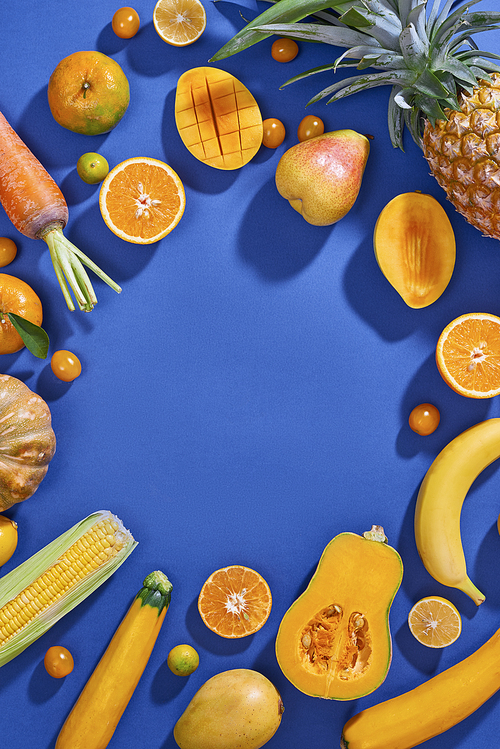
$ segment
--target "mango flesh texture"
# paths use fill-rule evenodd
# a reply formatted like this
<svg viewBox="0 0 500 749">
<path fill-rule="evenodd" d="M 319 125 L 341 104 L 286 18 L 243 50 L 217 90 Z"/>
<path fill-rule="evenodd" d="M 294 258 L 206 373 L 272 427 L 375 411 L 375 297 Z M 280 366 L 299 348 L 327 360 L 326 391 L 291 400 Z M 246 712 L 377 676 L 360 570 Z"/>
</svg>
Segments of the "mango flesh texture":
<svg viewBox="0 0 500 749">
<path fill-rule="evenodd" d="M 448 286 L 454 270 L 456 255 L 456 244 L 453 229 L 445 211 L 436 199 L 431 196 L 417 192 L 399 194 L 385 206 L 378 218 L 374 232 L 374 248 L 376 259 L 383 274 L 408 306 L 416 309 L 428 306 L 436 301 Z"/>
<path fill-rule="evenodd" d="M 178 80 L 175 103 L 175 121 L 182 141 L 191 154 L 207 165 L 223 170 L 231 170 L 239 168 L 248 163 L 259 150 L 262 143 L 263 133 L 262 117 L 256 100 L 247 88 L 231 74 L 216 68 L 200 67 L 185 71 Z"/>
<path fill-rule="evenodd" d="M 278 729 L 284 708 L 279 692 L 269 680 L 258 672 L 246 669 L 236 669 L 219 673 L 207 681 L 196 693 L 183 714 L 174 726 L 174 738 L 180 749 L 258 749 L 268 742 Z"/>
<path fill-rule="evenodd" d="M 297 144 L 286 151 L 282 156 L 276 169 L 275 180 L 278 191 L 303 218 L 312 225 L 323 226 L 334 224 L 348 213 L 357 199 L 370 150 L 369 139 L 352 130 L 340 130 L 326 133 Z"/>
<path fill-rule="evenodd" d="M 392 642 L 389 625 L 389 611 L 402 579 L 403 565 L 398 552 L 383 541 L 370 539 L 353 533 L 342 533 L 335 537 L 326 547 L 308 587 L 290 607 L 281 621 L 276 640 L 276 656 L 283 674 L 297 689 L 310 696 L 341 701 L 356 699 L 372 692 L 384 681 L 390 666 L 392 654 Z"/>
</svg>

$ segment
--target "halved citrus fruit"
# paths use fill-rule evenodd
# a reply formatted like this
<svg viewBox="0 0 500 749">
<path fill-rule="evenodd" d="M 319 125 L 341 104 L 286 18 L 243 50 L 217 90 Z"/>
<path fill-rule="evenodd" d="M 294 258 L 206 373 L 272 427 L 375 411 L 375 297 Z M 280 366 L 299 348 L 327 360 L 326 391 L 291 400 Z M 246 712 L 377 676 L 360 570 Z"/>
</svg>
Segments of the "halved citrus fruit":
<svg viewBox="0 0 500 749">
<path fill-rule="evenodd" d="M 468 313 L 457 318 L 448 324 L 439 337 L 436 349 L 436 361 L 439 372 L 447 384 L 456 392 L 469 398 L 489 398 L 500 394 L 500 318 L 494 315 L 485 313 Z"/>
<path fill-rule="evenodd" d="M 206 581 L 202 587 L 198 600 L 198 608 L 202 619 L 206 626 L 218 635 L 227 638 L 240 638 L 257 632 L 267 620 L 271 611 L 272 601 L 271 591 L 267 583 L 259 573 L 250 568 L 238 565 L 233 565 L 215 571 Z"/>
<path fill-rule="evenodd" d="M 422 599 L 413 606 L 408 617 L 408 623 L 411 632 L 420 643 L 432 648 L 443 648 L 455 642 L 460 635 L 462 626 L 460 614 L 454 605 L 448 600 L 438 596 L 430 596 Z"/>
<path fill-rule="evenodd" d="M 201 36 L 206 27 L 206 12 L 200 0 L 158 0 L 153 13 L 153 21 L 156 31 L 164 41 L 174 46 L 182 47 L 191 44 Z"/>
<path fill-rule="evenodd" d="M 168 164 L 155 159 L 143 157 L 135 157 L 118 164 L 106 177 L 100 189 L 99 205 L 103 219 L 114 234 L 127 241 L 139 244 L 149 244 L 160 240 L 175 228 L 183 214 L 185 206 L 185 192 L 182 182 L 176 172 Z"/>
</svg>

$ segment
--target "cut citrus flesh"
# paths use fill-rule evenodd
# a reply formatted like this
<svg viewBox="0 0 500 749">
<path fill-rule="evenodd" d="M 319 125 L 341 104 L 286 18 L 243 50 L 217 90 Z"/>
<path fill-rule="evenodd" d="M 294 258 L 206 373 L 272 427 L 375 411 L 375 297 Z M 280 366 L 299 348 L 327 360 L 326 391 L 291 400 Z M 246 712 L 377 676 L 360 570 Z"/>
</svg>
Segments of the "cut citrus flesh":
<svg viewBox="0 0 500 749">
<path fill-rule="evenodd" d="M 247 567 L 237 565 L 233 565 L 215 571 L 204 584 L 198 597 L 198 608 L 202 619 L 208 628 L 219 635 L 226 638 L 240 638 L 257 632 L 267 620 L 271 611 L 272 601 L 271 591 L 267 583 L 259 573 Z"/>
<path fill-rule="evenodd" d="M 258 105 L 252 94 L 240 81 L 230 74 L 220 69 L 208 67 L 199 67 L 187 71 L 180 76 L 177 86 L 175 104 L 175 120 L 182 141 L 191 154 L 209 166 L 224 170 L 230 170 L 242 167 L 254 157 L 262 144 L 263 134 L 262 116 Z"/>
<path fill-rule="evenodd" d="M 185 206 L 185 192 L 182 182 L 176 172 L 166 163 L 152 158 L 136 157 L 127 160 L 117 165 L 106 177 L 101 187 L 99 199 L 99 205 L 104 221 L 114 234 L 127 241 L 140 244 L 149 244 L 160 240 L 175 228 L 183 214 Z"/>
<path fill-rule="evenodd" d="M 439 372 L 448 385 L 456 392 L 470 398 L 489 398 L 500 394 L 500 318 L 494 315 L 485 313 L 468 313 L 457 318 L 447 325 L 439 337 L 436 349 L 436 361 Z"/>
<path fill-rule="evenodd" d="M 205 10 L 200 0 L 159 0 L 154 8 L 153 21 L 156 31 L 163 40 L 171 45 L 180 47 L 189 45 L 198 39 L 206 29 L 206 15 Z"/>
<path fill-rule="evenodd" d="M 422 599 L 415 604 L 409 613 L 408 620 L 410 631 L 420 643 L 432 648 L 443 648 L 455 642 L 460 635 L 462 626 L 460 614 L 456 608 L 450 601 L 438 596 L 430 596 Z"/>
</svg>

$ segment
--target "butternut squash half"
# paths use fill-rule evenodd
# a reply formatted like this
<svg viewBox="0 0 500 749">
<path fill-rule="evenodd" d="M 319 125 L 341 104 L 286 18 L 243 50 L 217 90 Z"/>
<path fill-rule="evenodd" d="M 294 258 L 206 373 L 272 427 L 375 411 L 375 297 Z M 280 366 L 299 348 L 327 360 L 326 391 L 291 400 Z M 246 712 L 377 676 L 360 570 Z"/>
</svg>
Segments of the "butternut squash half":
<svg viewBox="0 0 500 749">
<path fill-rule="evenodd" d="M 428 306 L 437 300 L 448 286 L 454 270 L 456 255 L 456 244 L 453 229 L 445 211 L 437 200 L 430 195 L 415 192 L 399 194 L 385 206 L 378 218 L 374 232 L 374 248 L 376 259 L 383 274 L 410 308 L 422 308 Z"/>
<path fill-rule="evenodd" d="M 384 681 L 390 666 L 392 655 L 392 641 L 389 625 L 389 611 L 402 579 L 403 567 L 401 557 L 395 549 L 388 545 L 383 528 L 374 526 L 362 536 L 348 532 L 337 535 L 326 547 L 308 587 L 286 612 L 281 622 L 276 640 L 276 654 L 279 665 L 286 678 L 298 689 L 307 695 L 334 700 L 352 700 L 371 693 Z"/>
</svg>

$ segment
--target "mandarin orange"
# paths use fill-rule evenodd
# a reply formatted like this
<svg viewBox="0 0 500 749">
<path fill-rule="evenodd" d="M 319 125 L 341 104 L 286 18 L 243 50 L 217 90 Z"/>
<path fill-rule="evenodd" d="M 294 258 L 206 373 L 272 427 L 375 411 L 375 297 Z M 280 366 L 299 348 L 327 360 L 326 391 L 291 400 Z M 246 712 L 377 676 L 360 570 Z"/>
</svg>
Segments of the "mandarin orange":
<svg viewBox="0 0 500 749">
<path fill-rule="evenodd" d="M 40 327 L 43 317 L 42 305 L 38 296 L 30 286 L 19 278 L 5 274 L 0 274 L 0 354 L 10 354 L 19 351 L 25 345 L 21 337 L 9 319 L 7 313 L 14 313 Z"/>
<path fill-rule="evenodd" d="M 48 85 L 48 102 L 54 119 L 63 127 L 77 133 L 88 135 L 96 135 L 108 132 L 114 128 L 122 118 L 128 107 L 130 99 L 130 92 L 128 80 L 120 65 L 113 59 L 97 51 L 79 51 L 64 58 L 56 67 L 50 77 Z"/>
</svg>

